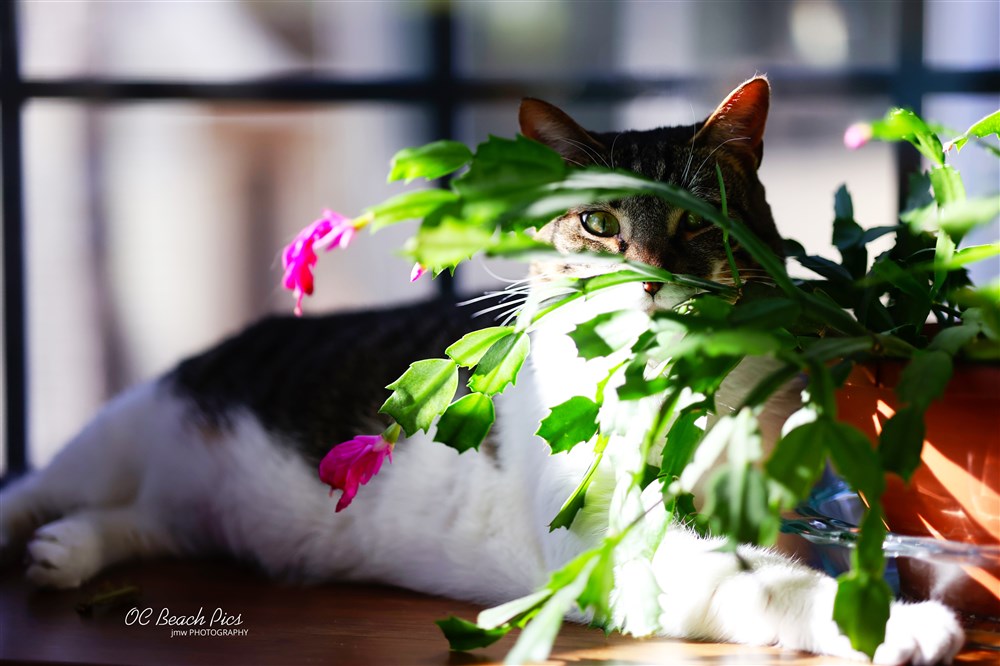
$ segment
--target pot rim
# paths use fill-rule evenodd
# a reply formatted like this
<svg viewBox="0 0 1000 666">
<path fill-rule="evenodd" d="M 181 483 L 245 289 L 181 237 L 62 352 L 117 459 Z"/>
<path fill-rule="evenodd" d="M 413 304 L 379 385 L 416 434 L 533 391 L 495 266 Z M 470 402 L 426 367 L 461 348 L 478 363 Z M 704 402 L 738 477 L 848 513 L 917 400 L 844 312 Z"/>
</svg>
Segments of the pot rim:
<svg viewBox="0 0 1000 666">
<path fill-rule="evenodd" d="M 1000 363 L 958 360 L 955 364 L 953 373 L 945 392 L 945 396 L 964 397 L 972 397 L 983 400 L 993 399 L 1000 402 Z M 898 385 L 901 374 L 907 364 L 906 359 L 890 358 L 881 358 L 856 363 L 844 383 L 843 387 L 863 387 L 892 390 Z"/>
</svg>

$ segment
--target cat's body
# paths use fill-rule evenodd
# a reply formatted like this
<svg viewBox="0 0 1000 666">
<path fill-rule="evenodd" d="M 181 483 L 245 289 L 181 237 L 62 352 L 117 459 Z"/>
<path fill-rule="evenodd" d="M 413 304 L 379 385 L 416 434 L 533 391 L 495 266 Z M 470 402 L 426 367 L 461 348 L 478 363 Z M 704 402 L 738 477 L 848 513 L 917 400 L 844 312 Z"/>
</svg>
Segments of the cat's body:
<svg viewBox="0 0 1000 666">
<path fill-rule="evenodd" d="M 517 382 L 497 398 L 497 427 L 481 449 L 460 454 L 422 434 L 399 441 L 393 461 L 363 488 L 348 510 L 337 512 L 317 474 L 317 463 L 330 444 L 385 427 L 375 411 L 385 396 L 383 387 L 415 359 L 440 356 L 445 346 L 481 323 L 450 307 L 419 305 L 397 310 L 309 319 L 268 319 L 204 355 L 188 360 L 163 378 L 128 391 L 110 404 L 47 468 L 3 490 L 0 546 L 10 552 L 27 542 L 30 578 L 42 586 L 74 587 L 113 563 L 131 558 L 221 551 L 256 562 L 271 575 L 298 580 L 372 580 L 490 604 L 531 593 L 552 571 L 598 540 L 606 529 L 614 469 L 604 464 L 572 529 L 549 530 L 548 525 L 592 461 L 586 446 L 553 456 L 534 434 L 548 407 L 590 391 L 608 372 L 599 362 L 583 362 L 567 334 L 571 326 L 604 310 L 668 308 L 680 296 L 670 288 L 632 283 L 566 307 L 532 334 L 532 353 Z M 662 610 L 658 628 L 625 624 L 633 632 L 762 644 L 857 657 L 831 620 L 835 581 L 770 551 L 741 547 L 747 571 L 733 555 L 714 551 L 718 544 L 678 526 L 667 533 L 652 562 Z M 626 199 L 601 208 L 615 217 L 616 233 L 587 235 L 577 231 L 581 212 L 571 211 L 540 234 L 564 249 L 609 248 L 645 262 L 725 280 L 724 264 L 709 248 L 713 229 L 686 223 L 680 213 Z M 527 104 L 522 110 L 522 130 L 534 138 L 570 148 L 562 153 L 570 162 L 601 155 L 653 177 L 679 182 L 681 172 L 710 196 L 701 154 L 686 147 L 671 159 L 643 156 L 642 136 L 610 135 L 610 155 L 600 135 L 587 135 L 553 107 Z M 937 603 L 910 606 L 896 605 L 878 661 L 931 663 L 955 655 L 963 637 L 952 613 Z M 752 166 L 726 178 L 734 211 L 774 246 L 779 241 L 754 171 L 759 157 L 759 137 L 720 161 Z M 764 131 L 741 122 L 741 113 L 757 113 L 767 85 L 758 79 L 738 89 L 709 122 L 684 130 L 687 137 L 709 131 Z M 738 369 L 720 392 L 719 404 L 732 406 L 763 371 L 751 363 Z M 796 399 L 791 390 L 769 404 L 763 426 L 771 440 Z M 622 574 L 612 600 L 624 608 L 634 583 Z M 589 269 L 560 264 L 536 272 L 542 286 L 555 274 Z M 670 228 L 670 237 L 650 232 L 659 220 Z M 704 148 L 714 155 L 723 140 Z"/>
</svg>

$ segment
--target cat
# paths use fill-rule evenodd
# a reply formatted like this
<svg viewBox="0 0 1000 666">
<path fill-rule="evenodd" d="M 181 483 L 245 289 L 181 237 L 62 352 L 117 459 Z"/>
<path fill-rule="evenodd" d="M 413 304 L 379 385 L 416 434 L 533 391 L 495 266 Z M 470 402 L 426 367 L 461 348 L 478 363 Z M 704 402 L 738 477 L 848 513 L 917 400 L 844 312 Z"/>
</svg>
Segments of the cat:
<svg viewBox="0 0 1000 666">
<path fill-rule="evenodd" d="M 490 605 L 528 594 L 606 531 L 611 472 L 602 467 L 572 528 L 549 531 L 548 526 L 591 462 L 585 446 L 554 456 L 534 434 L 548 407 L 591 388 L 604 372 L 579 358 L 567 331 L 603 310 L 669 308 L 690 294 L 653 282 L 625 284 L 563 308 L 532 333 L 532 353 L 517 382 L 497 398 L 498 424 L 479 450 L 459 454 L 421 434 L 399 441 L 393 460 L 361 490 L 348 510 L 337 512 L 317 474 L 317 464 L 332 444 L 386 427 L 376 410 L 387 395 L 384 388 L 415 359 L 441 357 L 444 346 L 483 324 L 463 309 L 438 302 L 312 318 L 272 317 L 112 400 L 46 468 L 8 485 L 1 494 L 0 546 L 7 555 L 28 551 L 27 578 L 42 586 L 70 589 L 115 563 L 137 558 L 222 551 L 255 563 L 272 576 L 299 581 L 348 580 L 376 581 Z M 765 645 L 861 659 L 831 620 L 836 581 L 774 551 L 741 545 L 738 558 L 716 550 L 720 542 L 676 525 L 667 532 L 653 562 L 663 612 L 656 632 L 665 636 Z M 722 165 L 730 210 L 779 254 L 782 245 L 757 175 L 770 96 L 768 80 L 757 76 L 735 89 L 706 120 L 689 126 L 605 134 L 586 131 L 556 106 L 528 98 L 520 106 L 521 134 L 556 149 L 570 165 L 603 164 L 683 186 L 718 204 L 715 163 Z M 566 212 L 537 233 L 566 254 L 587 249 L 610 251 L 676 272 L 732 283 L 718 228 L 650 197 L 628 197 Z M 885 642 L 874 655 L 877 662 L 926 664 L 950 660 L 963 645 L 964 635 L 952 611 L 935 602 L 909 604 L 894 602 Z M 559 276 L 589 274 L 609 269 L 577 261 L 568 259 L 531 266 L 531 289 L 557 288 Z M 720 405 L 735 405 L 749 383 L 766 371 L 760 360 L 740 366 L 719 393 Z M 771 443 L 798 399 L 792 386 L 765 409 L 761 427 Z M 737 247 L 734 255 L 744 277 L 760 276 L 748 256 Z M 628 596 L 624 578 L 614 598 Z"/>
</svg>

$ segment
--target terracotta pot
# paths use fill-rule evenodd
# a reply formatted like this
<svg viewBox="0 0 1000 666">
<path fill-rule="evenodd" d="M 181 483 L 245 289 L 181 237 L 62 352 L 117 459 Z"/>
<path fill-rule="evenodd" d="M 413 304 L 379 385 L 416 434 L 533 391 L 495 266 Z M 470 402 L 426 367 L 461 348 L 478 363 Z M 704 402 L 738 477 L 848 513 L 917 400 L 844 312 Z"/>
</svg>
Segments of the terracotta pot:
<svg viewBox="0 0 1000 666">
<path fill-rule="evenodd" d="M 894 533 L 966 543 L 1000 547 L 1000 366 L 983 364 L 959 364 L 944 395 L 927 410 L 925 439 L 920 466 L 908 484 L 894 474 L 887 475 L 887 488 L 883 501 L 888 528 Z M 1000 557 L 988 557 L 975 566 L 907 558 L 899 558 L 900 586 L 904 595 L 916 598 L 935 598 L 960 611 L 1000 619 Z M 876 364 L 856 367 L 837 396 L 839 418 L 863 430 L 875 443 L 885 421 L 899 408 L 893 392 L 904 364 L 885 360 Z"/>
</svg>

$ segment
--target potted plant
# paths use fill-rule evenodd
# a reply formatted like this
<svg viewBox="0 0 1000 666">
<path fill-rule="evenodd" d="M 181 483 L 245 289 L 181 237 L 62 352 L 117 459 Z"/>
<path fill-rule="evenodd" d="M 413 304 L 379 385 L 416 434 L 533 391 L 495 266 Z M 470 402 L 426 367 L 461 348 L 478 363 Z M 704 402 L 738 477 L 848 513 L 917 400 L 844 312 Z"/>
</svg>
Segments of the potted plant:
<svg viewBox="0 0 1000 666">
<path fill-rule="evenodd" d="M 576 605 L 605 630 L 620 628 L 621 619 L 611 616 L 609 602 L 616 568 L 626 562 L 645 566 L 670 520 L 681 520 L 735 542 L 774 543 L 781 524 L 780 514 L 806 497 L 829 460 L 868 505 L 858 530 L 837 535 L 853 543 L 851 570 L 841 576 L 833 616 L 855 647 L 871 656 L 883 639 L 891 593 L 883 578 L 886 520 L 897 521 L 896 487 L 917 481 L 925 438 L 938 442 L 932 410 L 951 383 L 962 389 L 965 379 L 952 379 L 957 363 L 1000 360 L 1000 293 L 996 284 L 974 289 L 966 278 L 966 264 L 1000 255 L 1000 243 L 957 250 L 957 243 L 970 228 L 993 220 L 1000 211 L 1000 198 L 969 199 L 935 132 L 914 114 L 897 108 L 880 121 L 850 128 L 846 142 L 856 146 L 872 138 L 911 141 L 928 159 L 932 168 L 916 180 L 911 205 L 897 225 L 864 230 L 854 220 L 847 190 L 836 193 L 833 237 L 841 261 L 806 255 L 796 243 L 789 243 L 785 253 L 820 276 L 816 280 L 791 279 L 781 258 L 728 212 L 722 172 L 716 167 L 721 197 L 718 208 L 676 186 L 601 167 L 570 168 L 557 153 L 527 138 L 490 138 L 473 152 L 457 142 L 438 142 L 398 153 L 389 180 L 435 179 L 462 171 L 447 187 L 404 193 L 351 218 L 330 214 L 302 232 L 285 253 L 286 283 L 300 299 L 312 290 L 311 270 L 318 248 L 344 246 L 360 227 L 378 228 L 406 220 L 421 220 L 405 252 L 415 261 L 413 277 L 450 270 L 474 254 L 527 258 L 553 255 L 556 251 L 529 234 L 572 205 L 634 194 L 652 195 L 711 222 L 751 255 L 767 280 L 742 280 L 729 251 L 733 285 L 723 285 L 626 260 L 620 255 L 587 255 L 587 261 L 611 263 L 608 273 L 562 282 L 556 295 L 523 304 L 514 320 L 469 334 L 447 349 L 447 358 L 417 361 L 392 385 L 382 411 L 395 421 L 380 437 L 359 438 L 336 449 L 365 462 L 353 476 L 331 473 L 331 484 L 343 490 L 339 511 L 376 472 L 398 437 L 434 427 L 435 439 L 462 452 L 482 444 L 494 420 L 493 397 L 514 381 L 530 351 L 529 329 L 565 305 L 625 282 L 665 282 L 689 288 L 691 296 L 673 310 L 646 314 L 629 311 L 605 312 L 569 333 L 583 358 L 614 358 L 595 395 L 574 397 L 552 408 L 537 430 L 555 453 L 585 446 L 593 450 L 591 468 L 551 521 L 550 529 L 567 529 L 587 501 L 588 486 L 610 436 L 626 437 L 635 450 L 615 489 L 608 537 L 558 570 L 538 592 L 481 614 L 476 623 L 452 617 L 438 622 L 455 650 L 491 644 L 515 627 L 525 628 L 508 659 L 516 663 L 545 657 L 565 613 Z M 764 457 L 756 415 L 776 390 L 803 373 L 809 378 L 803 404 L 768 457 Z M 716 413 L 715 397 L 724 379 L 745 357 L 768 356 L 778 363 L 730 413 Z M 948 144 L 955 148 L 997 133 L 1000 111 Z M 892 232 L 895 246 L 869 264 L 866 243 Z M 470 393 L 455 399 L 459 368 L 468 371 Z M 700 484 L 705 490 L 704 508 L 695 513 L 692 492 Z M 933 314 L 941 328 L 931 336 L 924 322 Z M 888 367 L 897 368 L 898 382 L 888 381 Z M 997 535 L 987 527 L 987 550 Z"/>
<path fill-rule="evenodd" d="M 866 287 L 878 278 L 887 286 L 877 294 L 887 302 L 873 314 L 866 294 L 850 286 L 846 276 L 813 264 L 840 296 L 840 303 L 866 318 L 879 317 L 881 325 L 918 346 L 920 363 L 911 369 L 897 359 L 876 359 L 855 365 L 837 394 L 840 419 L 855 426 L 878 444 L 883 462 L 897 451 L 907 451 L 905 464 L 889 465 L 883 502 L 887 526 L 895 534 L 929 538 L 938 542 L 909 540 L 910 552 L 948 548 L 940 541 L 970 544 L 983 548 L 953 549 L 952 558 L 906 558 L 898 561 L 902 592 L 921 598 L 936 597 L 958 610 L 994 618 L 1000 617 L 1000 426 L 1000 367 L 994 342 L 999 332 L 995 306 L 1000 282 L 975 290 L 958 267 L 996 254 L 996 244 L 955 252 L 955 243 L 975 225 L 996 218 L 993 199 L 968 200 L 960 176 L 945 160 L 947 153 L 997 130 L 998 114 L 990 115 L 944 146 L 934 131 L 916 116 L 897 109 L 875 124 L 850 127 L 845 141 L 852 146 L 869 136 L 890 141 L 909 140 L 930 164 L 930 170 L 911 179 L 910 207 L 902 214 L 896 246 L 876 259 L 868 273 Z M 855 283 L 866 260 L 855 240 L 859 231 L 851 225 L 851 208 L 840 203 L 834 225 L 834 240 Z M 923 324 L 931 311 L 938 324 Z M 982 143 L 987 150 L 1000 155 L 992 144 Z"/>
</svg>

